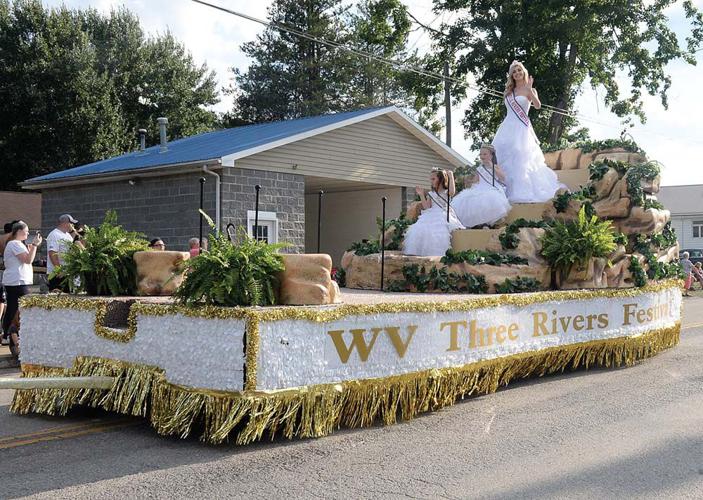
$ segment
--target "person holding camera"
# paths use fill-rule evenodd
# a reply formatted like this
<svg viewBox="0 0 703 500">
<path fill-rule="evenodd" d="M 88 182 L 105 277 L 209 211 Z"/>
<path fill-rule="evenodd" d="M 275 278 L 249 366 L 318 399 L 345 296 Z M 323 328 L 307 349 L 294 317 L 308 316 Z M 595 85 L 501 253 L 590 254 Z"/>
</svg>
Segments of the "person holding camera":
<svg viewBox="0 0 703 500">
<path fill-rule="evenodd" d="M 82 246 L 81 237 L 73 225 L 79 222 L 69 214 L 63 214 L 59 218 L 57 227 L 51 231 L 47 238 L 47 275 L 49 279 L 48 283 L 50 291 L 57 290 L 65 292 L 70 292 L 68 283 L 65 283 L 64 277 L 59 274 L 51 278 L 55 268 L 63 264 L 63 256 L 69 249 L 72 243 Z"/>
<path fill-rule="evenodd" d="M 24 241 L 29 238 L 29 229 L 26 223 L 19 221 L 13 225 L 10 239 L 6 243 L 3 255 L 5 268 L 2 281 L 6 292 L 7 302 L 5 314 L 2 321 L 3 335 L 7 337 L 10 332 L 10 327 L 14 320 L 19 308 L 19 299 L 30 292 L 28 286 L 33 284 L 33 272 L 32 263 L 36 256 L 37 248 L 42 244 L 42 237 L 38 230 L 31 243 L 25 245 Z M 17 334 L 10 336 L 10 345 L 16 348 L 19 342 Z"/>
</svg>

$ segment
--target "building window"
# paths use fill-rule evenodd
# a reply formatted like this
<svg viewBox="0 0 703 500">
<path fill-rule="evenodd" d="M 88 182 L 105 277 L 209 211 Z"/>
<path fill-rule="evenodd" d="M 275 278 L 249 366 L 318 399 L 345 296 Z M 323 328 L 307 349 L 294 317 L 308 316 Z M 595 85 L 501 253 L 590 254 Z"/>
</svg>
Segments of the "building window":
<svg viewBox="0 0 703 500">
<path fill-rule="evenodd" d="M 278 223 L 277 214 L 274 212 L 259 212 L 258 217 L 258 226 L 255 231 L 255 211 L 248 210 L 247 213 L 247 230 L 249 235 L 253 237 L 256 235 L 257 240 L 265 241 L 268 243 L 278 243 Z"/>
<path fill-rule="evenodd" d="M 703 221 L 693 221 L 692 224 L 692 234 L 693 238 L 703 238 Z"/>
</svg>

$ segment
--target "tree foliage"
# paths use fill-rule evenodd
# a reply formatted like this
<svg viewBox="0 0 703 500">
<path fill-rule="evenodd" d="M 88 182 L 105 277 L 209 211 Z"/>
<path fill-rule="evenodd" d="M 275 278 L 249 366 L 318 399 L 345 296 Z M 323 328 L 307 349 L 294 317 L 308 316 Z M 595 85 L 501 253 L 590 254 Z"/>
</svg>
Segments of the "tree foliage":
<svg viewBox="0 0 703 500">
<path fill-rule="evenodd" d="M 588 81 L 594 88 L 605 89 L 605 103 L 614 113 L 628 121 L 635 117 L 644 122 L 646 117 L 642 99 L 643 93 L 658 95 L 665 109 L 671 80 L 666 67 L 671 61 L 682 60 L 695 65 L 694 52 L 703 42 L 703 17 L 690 0 L 681 4 L 691 29 L 684 46 L 670 27 L 668 11 L 675 0 L 616 0 L 605 2 L 598 0 L 582 0 L 571 2 L 545 0 L 538 2 L 482 0 L 434 0 L 435 12 L 449 15 L 452 21 L 444 24 L 435 34 L 436 48 L 432 69 L 437 70 L 440 61 L 451 60 L 453 76 L 490 89 L 504 90 L 508 66 L 513 59 L 523 61 L 534 78 L 542 102 L 560 108 L 571 109 L 582 85 Z M 505 109 L 499 99 L 481 93 L 473 99 L 464 119 L 464 124 L 475 143 L 490 138 L 505 114 Z M 576 123 L 574 119 L 542 110 L 531 115 L 538 137 L 553 145 L 567 135 Z M 458 99 L 467 94 L 466 84 L 455 84 L 452 95 Z M 426 88 L 437 90 L 437 81 L 424 80 Z M 619 77 L 627 78 L 630 88 L 622 88 Z M 441 102 L 435 97 L 427 100 L 436 106 Z"/>
<path fill-rule="evenodd" d="M 156 142 L 159 134 L 154 119 L 160 115 L 169 117 L 169 134 L 175 138 L 197 133 L 213 128 L 216 123 L 216 115 L 204 108 L 217 102 L 215 76 L 205 65 L 198 66 L 182 45 L 169 33 L 146 38 L 136 16 L 122 8 L 103 16 L 94 9 L 74 10 L 63 7 L 48 10 L 37 0 L 0 0 L 0 150 L 4 169 L 0 189 L 17 189 L 17 183 L 25 179 L 119 154 L 137 147 L 136 130 L 146 127 L 148 142 Z"/>
<path fill-rule="evenodd" d="M 228 117 L 235 123 L 257 122 L 295 118 L 377 105 L 397 104 L 407 108 L 410 100 L 407 89 L 413 87 L 410 75 L 398 68 L 373 59 L 352 55 L 348 51 L 275 28 L 269 27 L 257 36 L 256 40 L 243 45 L 241 50 L 253 60 L 246 72 L 234 68 L 235 85 L 227 91 L 234 96 L 234 108 Z M 387 59 L 411 60 L 414 56 L 405 52 L 410 26 L 406 8 L 400 0 L 361 0 L 353 9 L 340 0 L 274 0 L 268 11 L 268 21 L 323 39 Z"/>
</svg>

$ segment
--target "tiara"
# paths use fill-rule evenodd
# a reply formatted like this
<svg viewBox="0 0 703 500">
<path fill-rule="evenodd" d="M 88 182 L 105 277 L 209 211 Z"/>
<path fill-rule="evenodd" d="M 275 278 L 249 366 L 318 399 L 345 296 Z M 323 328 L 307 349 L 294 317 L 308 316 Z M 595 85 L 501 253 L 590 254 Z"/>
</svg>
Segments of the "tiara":
<svg viewBox="0 0 703 500">
<path fill-rule="evenodd" d="M 495 152 L 495 148 L 492 144 L 488 143 L 482 143 L 480 147 L 480 149 L 487 149 L 493 152 Z"/>
</svg>

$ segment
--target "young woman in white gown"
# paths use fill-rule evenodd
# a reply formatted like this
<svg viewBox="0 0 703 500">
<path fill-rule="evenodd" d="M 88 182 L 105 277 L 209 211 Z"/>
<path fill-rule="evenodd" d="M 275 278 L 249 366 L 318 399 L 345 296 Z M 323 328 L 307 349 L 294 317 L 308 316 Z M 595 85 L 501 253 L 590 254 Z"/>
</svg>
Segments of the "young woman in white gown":
<svg viewBox="0 0 703 500">
<path fill-rule="evenodd" d="M 495 150 L 491 144 L 482 144 L 479 155 L 480 163 L 473 178 L 465 178 L 463 182 L 474 182 L 471 186 L 464 189 L 453 199 L 451 203 L 461 223 L 467 228 L 483 225 L 492 225 L 507 215 L 511 207 L 505 193 L 505 176 L 503 171 L 496 163 Z M 495 180 L 493 176 L 495 171 Z"/>
<path fill-rule="evenodd" d="M 447 207 L 448 197 L 455 193 L 455 188 L 453 172 L 433 168 L 430 178 L 432 189 L 428 192 L 422 188 L 416 186 L 416 191 L 422 201 L 422 211 L 416 222 L 409 227 L 406 232 L 403 247 L 403 253 L 408 255 L 427 256 L 443 256 L 450 247 L 451 243 L 451 231 L 464 228 L 449 203 L 449 222 L 447 218 Z"/>
<path fill-rule="evenodd" d="M 563 186 L 558 180 L 556 174 L 547 166 L 537 138 L 528 116 L 530 105 L 540 110 L 541 104 L 537 91 L 533 86 L 534 80 L 521 62 L 513 61 L 509 69 L 504 99 L 507 115 L 499 127 L 493 141 L 498 161 L 506 174 L 508 199 L 513 203 L 545 202 L 554 197 L 556 191 Z"/>
</svg>

